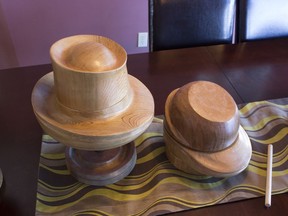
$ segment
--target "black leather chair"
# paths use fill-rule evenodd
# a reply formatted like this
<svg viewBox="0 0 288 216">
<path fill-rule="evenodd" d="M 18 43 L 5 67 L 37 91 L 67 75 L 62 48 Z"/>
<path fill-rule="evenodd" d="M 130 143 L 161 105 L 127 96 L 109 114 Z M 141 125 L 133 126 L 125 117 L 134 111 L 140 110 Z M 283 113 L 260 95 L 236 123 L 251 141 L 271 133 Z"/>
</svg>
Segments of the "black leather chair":
<svg viewBox="0 0 288 216">
<path fill-rule="evenodd" d="M 288 0 L 240 0 L 239 11 L 239 42 L 275 38 L 288 37 Z"/>
<path fill-rule="evenodd" d="M 149 0 L 149 37 L 150 51 L 154 51 L 189 47 L 206 45 L 223 44 L 232 43 L 234 38 L 236 10 L 236 0 Z"/>
</svg>

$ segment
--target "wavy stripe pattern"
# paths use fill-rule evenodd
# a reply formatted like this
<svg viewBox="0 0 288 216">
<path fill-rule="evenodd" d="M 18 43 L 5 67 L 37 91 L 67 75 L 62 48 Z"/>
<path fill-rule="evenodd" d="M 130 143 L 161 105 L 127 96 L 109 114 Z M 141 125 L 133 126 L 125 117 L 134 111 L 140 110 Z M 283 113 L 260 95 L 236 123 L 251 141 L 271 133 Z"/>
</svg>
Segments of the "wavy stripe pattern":
<svg viewBox="0 0 288 216">
<path fill-rule="evenodd" d="M 235 176 L 228 178 L 220 178 L 191 175 L 176 169 L 168 160 L 165 154 L 165 145 L 163 141 L 163 121 L 156 117 L 145 133 L 135 140 L 137 155 L 137 163 L 130 175 L 117 183 L 101 187 L 87 185 L 77 182 L 70 174 L 65 163 L 64 146 L 45 134 L 43 137 L 40 161 L 36 208 L 36 215 L 71 215 L 75 216 L 86 215 L 110 216 L 115 215 L 156 215 L 202 207 L 260 196 L 264 196 L 265 190 L 267 144 L 272 143 L 274 147 L 273 166 L 273 185 L 272 194 L 288 192 L 288 98 L 279 100 L 255 102 L 240 106 L 240 121 L 250 138 L 253 151 L 250 163 L 246 170 Z"/>
</svg>

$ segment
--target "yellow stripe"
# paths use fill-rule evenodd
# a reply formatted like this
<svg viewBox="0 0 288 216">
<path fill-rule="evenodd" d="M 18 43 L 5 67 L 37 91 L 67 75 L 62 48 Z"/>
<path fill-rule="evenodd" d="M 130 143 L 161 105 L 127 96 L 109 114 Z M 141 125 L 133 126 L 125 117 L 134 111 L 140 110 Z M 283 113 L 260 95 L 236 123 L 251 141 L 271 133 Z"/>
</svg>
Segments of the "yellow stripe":
<svg viewBox="0 0 288 216">
<path fill-rule="evenodd" d="M 271 121 L 275 120 L 276 119 L 286 119 L 279 116 L 271 115 L 273 116 L 269 116 L 262 119 L 255 125 L 249 126 L 243 126 L 243 128 L 247 131 L 256 131 L 261 129 L 264 128 L 265 125 Z"/>
<path fill-rule="evenodd" d="M 288 160 L 288 156 L 286 153 L 285 157 L 284 157 L 280 160 L 276 162 L 273 162 L 273 167 L 277 167 L 282 165 L 286 163 Z M 274 161 L 275 161 L 275 157 L 273 156 L 274 157 Z"/>
<path fill-rule="evenodd" d="M 244 115 L 248 112 L 255 106 L 257 105 L 254 103 L 249 103 L 247 104 L 239 110 L 240 114 Z"/>
<path fill-rule="evenodd" d="M 39 164 L 39 166 L 56 174 L 63 175 L 70 175 L 70 171 L 68 170 L 59 170 L 53 169 L 45 165 L 41 164 Z"/>
<path fill-rule="evenodd" d="M 275 107 L 277 107 L 283 109 L 287 109 L 288 107 L 288 105 L 281 105 L 277 104 L 267 101 L 261 101 L 257 102 L 253 102 L 249 103 L 243 107 L 243 108 L 239 110 L 242 115 L 248 114 L 246 113 L 248 112 L 255 107 L 264 105 L 271 105 Z"/>
<path fill-rule="evenodd" d="M 82 185 L 82 183 L 78 182 L 75 183 L 70 185 L 60 186 L 56 186 L 50 185 L 43 181 L 39 179 L 38 180 L 38 186 L 42 187 L 43 188 L 47 191 L 51 191 L 51 192 L 55 191 L 59 191 L 74 190 Z"/>
<path fill-rule="evenodd" d="M 288 161 L 288 144 L 285 148 L 278 152 L 274 152 L 273 155 L 273 167 L 277 167 L 282 165 Z M 265 168 L 267 167 L 267 153 L 263 153 L 255 152 L 253 150 L 253 155 L 252 157 L 258 153 L 258 157 L 263 159 L 263 162 L 258 162 L 251 159 L 250 162 L 250 164 L 258 167 Z"/>
<path fill-rule="evenodd" d="M 276 157 L 280 157 L 284 155 L 286 156 L 288 153 L 288 145 L 286 145 L 285 148 L 284 147 L 281 151 L 277 152 L 273 152 L 273 157 L 275 158 Z"/>
<path fill-rule="evenodd" d="M 269 139 L 265 140 L 261 140 L 253 138 L 250 138 L 250 139 L 259 143 L 266 144 L 272 144 L 277 142 L 284 138 L 287 135 L 288 131 L 288 127 L 284 127 L 286 128 L 282 128 L 276 135 Z"/>
<path fill-rule="evenodd" d="M 73 196 L 83 189 L 87 187 L 89 187 L 89 186 L 85 184 L 81 184 L 78 188 L 70 193 L 65 195 L 59 196 L 55 197 L 57 196 L 52 197 L 40 194 L 41 193 L 37 193 L 37 199 L 42 200 L 48 202 L 52 202 L 64 200 L 68 198 Z"/>
<path fill-rule="evenodd" d="M 199 183 L 192 180 L 181 177 L 178 177 L 170 176 L 172 177 L 167 177 L 167 179 L 170 178 L 170 179 L 174 178 L 177 179 L 172 181 L 182 185 L 188 186 L 192 188 L 199 189 L 203 189 L 203 188 L 207 189 L 211 189 L 212 188 L 217 187 L 223 183 L 227 179 L 222 179 L 216 182 L 210 183 Z M 125 185 L 125 187 L 121 186 L 123 185 L 114 184 L 108 185 L 107 188 L 120 191 L 128 191 L 137 189 L 145 187 L 148 184 L 153 180 L 154 180 L 157 175 L 166 173 L 170 174 L 172 172 L 168 172 L 165 170 L 159 170 L 152 175 L 143 182 L 141 184 L 133 185 Z M 169 183 L 171 182 L 167 181 L 165 179 L 160 182 L 166 181 L 163 183 Z"/>
<path fill-rule="evenodd" d="M 45 134 L 42 136 L 42 140 L 45 142 L 56 142 L 55 139 L 54 139 L 49 135 Z"/>
<path fill-rule="evenodd" d="M 49 154 L 51 153 L 42 153 L 41 156 L 47 159 L 56 160 L 64 159 L 63 160 L 65 159 L 65 153 L 58 153 L 60 154 L 53 153 Z"/>
<path fill-rule="evenodd" d="M 247 168 L 249 171 L 254 173 L 260 176 L 265 177 L 266 177 L 266 169 L 261 169 L 252 165 L 249 165 Z M 288 174 L 288 169 L 280 171 L 272 171 L 272 176 L 275 177 L 279 177 L 284 176 Z M 274 168 L 274 165 L 273 166 Z"/>
<path fill-rule="evenodd" d="M 180 169 L 175 169 L 165 168 L 162 166 L 170 165 L 171 167 L 171 163 L 167 160 L 168 161 L 163 161 L 156 164 L 156 166 L 155 166 L 147 172 L 143 173 L 139 175 L 129 175 L 124 179 L 121 181 L 125 181 L 125 180 L 129 181 L 129 179 L 135 179 L 139 181 L 141 181 L 142 178 L 146 178 L 151 175 L 151 173 L 157 172 L 157 170 L 161 170 L 166 171 L 167 174 L 176 175 L 183 176 L 181 177 L 189 178 L 195 180 L 200 180 L 212 178 L 210 176 L 206 176 L 196 175 L 189 174 L 179 170 Z"/>
<path fill-rule="evenodd" d="M 254 151 L 252 149 L 252 158 L 253 156 L 258 157 L 264 159 L 267 157 L 267 153 L 265 153 Z"/>
<path fill-rule="evenodd" d="M 284 147 L 281 151 L 277 152 L 273 152 L 273 158 L 283 157 L 283 156 L 285 157 L 288 153 L 288 145 L 286 145 L 285 148 Z M 268 158 L 267 157 L 267 152 L 265 153 L 258 152 L 256 151 L 252 151 L 252 157 L 254 156 L 264 159 Z"/>
<path fill-rule="evenodd" d="M 273 196 L 275 194 L 279 194 L 283 193 L 288 192 L 288 187 L 285 187 L 277 190 L 273 190 L 272 192 Z"/>
<path fill-rule="evenodd" d="M 262 168 L 266 168 L 267 167 L 267 163 L 266 162 L 262 162 L 261 164 L 261 162 L 257 162 L 252 160 L 250 160 L 249 164 L 256 167 Z"/>
<path fill-rule="evenodd" d="M 265 177 L 266 177 L 266 170 L 265 169 L 261 169 L 250 164 L 247 168 L 248 170 L 249 171 L 254 173 L 260 176 Z"/>
<path fill-rule="evenodd" d="M 77 216 L 80 215 L 78 216 L 84 215 L 88 215 L 86 214 L 93 215 L 97 215 L 95 216 L 99 215 L 114 216 L 111 214 L 106 213 L 108 212 L 101 211 L 97 209 L 93 210 L 94 209 L 87 209 L 87 210 L 75 212 L 73 215 L 73 216 Z"/>
<path fill-rule="evenodd" d="M 158 123 L 164 124 L 163 123 L 163 119 L 162 118 L 154 117 L 153 122 Z"/>
<path fill-rule="evenodd" d="M 147 155 L 141 158 L 137 159 L 137 164 L 141 164 L 152 160 L 161 154 L 163 154 L 165 151 L 165 147 L 163 146 L 161 147 L 160 147 L 154 150 Z"/>
<path fill-rule="evenodd" d="M 133 175 L 131 174 L 127 176 L 124 180 L 127 179 L 141 179 L 142 177 L 146 177 L 150 174 L 148 173 L 152 173 L 156 171 L 155 170 L 161 169 L 163 170 L 162 166 L 164 166 L 170 163 L 169 161 L 164 161 L 160 162 L 156 164 L 155 165 L 154 167 L 147 172 L 143 173 L 142 173 L 139 175 Z"/>
<path fill-rule="evenodd" d="M 134 140 L 135 145 L 136 147 L 144 142 L 146 139 L 157 136 L 163 136 L 163 135 L 162 133 L 152 132 L 147 132 L 143 134 Z"/>
<path fill-rule="evenodd" d="M 288 175 L 288 169 L 280 171 L 273 171 L 272 173 L 273 177 L 281 177 L 287 175 Z"/>
</svg>

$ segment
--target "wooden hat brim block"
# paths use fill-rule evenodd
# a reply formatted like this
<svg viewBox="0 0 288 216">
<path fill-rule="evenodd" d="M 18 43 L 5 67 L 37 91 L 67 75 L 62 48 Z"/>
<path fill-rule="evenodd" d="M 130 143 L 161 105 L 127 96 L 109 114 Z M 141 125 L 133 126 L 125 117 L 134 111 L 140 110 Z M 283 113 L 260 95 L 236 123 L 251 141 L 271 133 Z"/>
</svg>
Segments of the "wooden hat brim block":
<svg viewBox="0 0 288 216">
<path fill-rule="evenodd" d="M 244 129 L 240 125 L 238 139 L 231 145 L 227 148 L 223 150 L 215 152 L 203 152 L 190 149 L 186 147 L 175 139 L 168 128 L 165 120 L 164 122 L 164 140 L 166 145 L 166 149 L 167 155 L 172 164 L 179 169 L 185 172 L 198 175 L 203 175 L 219 177 L 226 177 L 235 175 L 243 171 L 248 165 L 250 161 L 252 154 L 252 149 L 250 140 L 247 134 Z"/>
<path fill-rule="evenodd" d="M 55 93 L 53 72 L 51 72 L 42 77 L 36 84 L 33 90 L 31 99 L 34 112 L 43 130 L 60 142 L 74 148 L 85 150 L 106 150 L 118 147 L 128 143 L 135 139 L 145 131 L 152 122 L 154 115 L 154 100 L 152 95 L 146 86 L 136 78 L 130 75 L 128 77 L 131 89 L 131 103 L 127 108 L 111 117 L 100 119 L 88 117 L 75 113 L 73 115 L 64 111 L 57 102 L 56 93 Z"/>
<path fill-rule="evenodd" d="M 167 98 L 165 106 L 164 135 L 164 139 L 166 146 L 166 152 L 169 159 L 174 166 L 181 170 L 191 174 L 221 177 L 233 176 L 243 171 L 248 165 L 250 161 L 252 153 L 252 148 L 250 140 L 246 132 L 237 121 L 235 121 L 237 128 L 235 135 L 235 139 L 228 145 L 217 145 L 217 150 L 214 148 L 206 148 L 215 145 L 214 143 L 202 143 L 203 139 L 198 139 L 197 135 L 204 137 L 200 130 L 196 132 L 189 130 L 189 125 L 184 128 L 187 132 L 191 133 L 191 137 L 193 136 L 196 145 L 201 144 L 202 149 L 200 150 L 194 146 L 185 138 L 181 132 L 182 129 L 174 125 L 171 118 L 180 116 L 174 116 L 180 113 L 172 113 L 171 109 L 171 105 L 174 101 L 173 100 L 180 88 L 178 88 L 171 92 Z M 198 125 L 199 121 L 197 122 L 202 116 L 197 119 L 197 115 L 191 116 L 191 109 L 187 109 L 187 119 L 182 120 L 188 121 L 192 124 Z M 178 100 L 179 105 L 185 106 L 185 101 L 182 102 Z M 206 136 L 216 136 L 213 133 L 204 134 Z M 187 101 L 187 96 L 182 99 Z M 202 129 L 206 128 L 202 125 L 201 125 Z M 236 108 L 235 112 L 238 112 L 237 107 Z M 202 130 L 203 133 L 208 131 Z M 212 125 L 205 125 L 208 127 Z"/>
</svg>

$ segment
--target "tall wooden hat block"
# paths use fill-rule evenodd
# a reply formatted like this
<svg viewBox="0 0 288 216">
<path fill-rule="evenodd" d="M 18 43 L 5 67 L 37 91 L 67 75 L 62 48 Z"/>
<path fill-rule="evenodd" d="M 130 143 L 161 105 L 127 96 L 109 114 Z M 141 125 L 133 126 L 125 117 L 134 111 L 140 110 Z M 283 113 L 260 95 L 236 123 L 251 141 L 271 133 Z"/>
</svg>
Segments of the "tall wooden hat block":
<svg viewBox="0 0 288 216">
<path fill-rule="evenodd" d="M 136 153 L 133 140 L 143 133 L 153 120 L 154 112 L 154 100 L 149 90 L 139 80 L 128 74 L 126 66 L 127 55 L 124 49 L 117 43 L 107 38 L 93 35 L 77 35 L 61 39 L 53 44 L 50 51 L 53 71 L 42 77 L 36 84 L 32 93 L 32 105 L 37 119 L 45 132 L 61 143 L 67 145 L 66 154 L 67 165 L 73 175 L 81 182 L 93 185 L 104 185 L 116 182 L 128 175 L 136 164 Z"/>
</svg>

